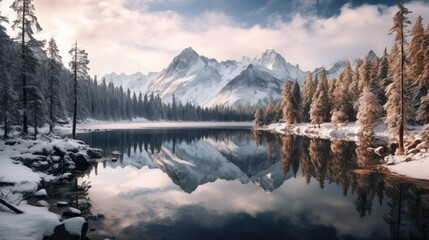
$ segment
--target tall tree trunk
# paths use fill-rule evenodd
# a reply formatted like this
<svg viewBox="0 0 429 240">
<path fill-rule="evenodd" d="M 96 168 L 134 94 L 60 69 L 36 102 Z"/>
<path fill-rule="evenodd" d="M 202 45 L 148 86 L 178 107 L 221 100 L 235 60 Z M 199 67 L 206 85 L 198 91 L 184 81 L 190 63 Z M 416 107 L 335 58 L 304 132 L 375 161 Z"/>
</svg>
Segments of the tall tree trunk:
<svg viewBox="0 0 429 240">
<path fill-rule="evenodd" d="M 52 87 L 53 83 L 53 78 L 51 75 L 50 80 L 50 120 L 49 133 L 52 133 L 53 129 L 54 122 L 53 117 L 53 85 Z M 52 71 L 51 69 L 51 73 L 52 75 Z M 52 65 L 52 62 L 51 63 Z M 51 67 L 52 69 L 52 66 Z"/>
<path fill-rule="evenodd" d="M 26 7 L 26 0 L 23 0 L 23 9 L 22 24 L 21 35 L 22 33 L 21 40 L 21 44 L 22 64 L 22 87 L 23 93 L 22 91 L 23 97 L 23 132 L 26 136 L 28 133 L 28 126 L 27 105 L 27 83 L 25 71 L 25 64 L 26 60 L 25 51 L 25 27 Z"/>
<path fill-rule="evenodd" d="M 34 139 L 37 139 L 38 130 L 37 129 L 37 115 L 36 111 L 34 111 Z M 36 110 L 36 106 L 32 106 L 35 108 L 33 109 Z"/>
<path fill-rule="evenodd" d="M 72 134 L 72 138 L 75 139 L 76 127 L 77 109 L 77 66 L 78 68 L 77 63 L 77 40 L 75 44 L 75 48 L 74 71 L 74 104 L 73 121 Z"/>
<path fill-rule="evenodd" d="M 401 20 L 401 72 L 400 93 L 400 122 L 399 132 L 398 147 L 398 154 L 402 155 L 403 153 L 404 155 L 404 66 L 405 61 L 404 50 L 404 36 L 403 27 L 403 23 Z"/>
<path fill-rule="evenodd" d="M 7 139 L 8 137 L 8 124 L 7 109 L 7 101 L 6 101 L 4 113 L 4 138 Z"/>
</svg>

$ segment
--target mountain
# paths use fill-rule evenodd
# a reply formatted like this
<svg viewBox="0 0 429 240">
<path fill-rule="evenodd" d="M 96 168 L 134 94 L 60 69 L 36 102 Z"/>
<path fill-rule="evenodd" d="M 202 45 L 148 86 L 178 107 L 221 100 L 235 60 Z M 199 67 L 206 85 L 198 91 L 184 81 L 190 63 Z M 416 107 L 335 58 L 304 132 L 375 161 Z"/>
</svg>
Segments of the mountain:
<svg viewBox="0 0 429 240">
<path fill-rule="evenodd" d="M 125 90 L 129 89 L 137 94 L 142 91 L 142 95 L 148 91 L 148 86 L 158 77 L 159 73 L 155 72 L 151 72 L 146 75 L 140 72 L 135 73 L 130 75 L 127 75 L 123 73 L 120 74 L 112 73 L 105 75 L 102 79 L 106 80 L 106 84 L 109 84 L 110 82 L 116 87 L 122 86 Z"/>
<path fill-rule="evenodd" d="M 244 56 L 240 61 L 230 60 L 220 62 L 214 59 L 200 55 L 193 49 L 189 47 L 176 56 L 168 66 L 159 73 L 150 73 L 146 75 L 139 72 L 131 75 L 111 73 L 104 76 L 107 83 L 111 82 L 116 86 L 122 86 L 125 90 L 129 89 L 136 92 L 159 94 L 163 101 L 167 103 L 172 102 L 173 97 L 183 103 L 190 103 L 204 107 L 213 107 L 217 105 L 234 107 L 257 106 L 264 106 L 271 94 L 274 100 L 280 99 L 281 90 L 285 80 L 293 81 L 297 80 L 301 86 L 307 73 L 299 68 L 299 66 L 288 63 L 279 53 L 272 49 L 267 50 L 252 59 Z M 327 72 L 328 80 L 338 78 L 346 64 L 347 60 L 342 60 L 335 63 Z M 372 62 L 377 56 L 371 50 L 368 55 Z M 322 68 L 317 68 L 312 73 L 314 77 L 319 75 Z"/>
<path fill-rule="evenodd" d="M 229 81 L 240 73 L 245 67 L 247 63 L 246 58 L 242 62 L 232 61 L 227 61 L 219 62 L 216 60 L 201 56 L 191 48 L 187 48 L 177 55 L 166 69 L 162 70 L 158 78 L 153 81 L 149 87 L 149 92 L 158 93 L 165 102 L 171 102 L 174 94 L 177 101 L 184 103 L 189 102 L 196 105 L 202 105 L 216 95 L 221 89 L 227 85 Z"/>
</svg>

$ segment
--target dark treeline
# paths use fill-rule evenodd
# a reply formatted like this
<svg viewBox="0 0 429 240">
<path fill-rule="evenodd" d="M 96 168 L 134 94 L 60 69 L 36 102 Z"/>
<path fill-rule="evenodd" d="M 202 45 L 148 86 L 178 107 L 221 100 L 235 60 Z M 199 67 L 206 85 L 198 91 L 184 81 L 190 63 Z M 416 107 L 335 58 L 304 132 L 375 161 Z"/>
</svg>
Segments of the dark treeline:
<svg viewBox="0 0 429 240">
<path fill-rule="evenodd" d="M 251 121 L 253 118 L 252 113 L 255 109 L 249 108 L 234 109 L 229 107 L 219 106 L 211 108 L 196 106 L 189 103 L 184 104 L 176 101 L 174 97 L 171 103 L 163 103 L 160 96 L 153 93 L 145 94 L 139 93 L 138 96 L 135 92 L 131 93 L 129 89 L 125 92 L 122 87 L 117 88 L 110 82 L 108 85 L 104 80 L 99 85 L 96 80 L 88 81 L 87 93 L 88 99 L 86 107 L 88 110 L 86 117 L 104 120 L 130 120 L 134 118 L 145 118 L 151 120 L 162 120 L 160 119 L 175 121 Z"/>
<path fill-rule="evenodd" d="M 48 42 L 35 39 L 34 34 L 43 30 L 37 20 L 32 0 L 15 0 L 11 6 L 17 17 L 11 21 L 12 28 L 17 32 L 17 36 L 12 37 L 7 34 L 5 26 L 10 20 L 0 14 L 0 122 L 6 138 L 12 126 L 26 135 L 29 131 L 28 126 L 32 126 L 36 135 L 37 128 L 49 123 L 51 132 L 55 124 L 90 118 L 101 120 L 130 120 L 134 118 L 141 117 L 151 120 L 204 121 L 238 121 L 251 120 L 252 109 L 245 109 L 237 110 L 226 107 L 204 108 L 174 101 L 170 104 L 162 103 L 160 96 L 152 94 L 146 95 L 132 93 L 104 82 L 98 83 L 95 76 L 93 80 L 88 74 L 89 54 L 75 42 L 71 44 L 69 70 L 64 65 L 54 37 Z"/>
<path fill-rule="evenodd" d="M 238 139 L 241 141 L 252 141 L 253 138 L 248 129 L 191 129 L 175 129 L 132 130 L 128 130 L 99 132 L 93 132 L 79 135 L 78 138 L 89 144 L 104 149 L 108 152 L 118 151 L 129 156 L 134 153 L 144 151 L 151 153 L 159 153 L 164 143 L 172 144 L 174 153 L 175 144 L 185 143 L 190 144 L 201 139 L 212 139 L 216 141 L 224 141 L 234 139 Z M 121 161 L 121 156 L 118 157 Z"/>
</svg>

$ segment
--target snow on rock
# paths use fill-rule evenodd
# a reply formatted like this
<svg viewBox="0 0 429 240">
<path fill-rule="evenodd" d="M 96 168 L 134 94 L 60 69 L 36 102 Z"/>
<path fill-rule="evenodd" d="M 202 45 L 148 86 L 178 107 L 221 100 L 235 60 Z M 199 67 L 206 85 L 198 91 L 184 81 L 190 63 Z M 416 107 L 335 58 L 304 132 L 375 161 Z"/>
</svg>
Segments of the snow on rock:
<svg viewBox="0 0 429 240">
<path fill-rule="evenodd" d="M 47 208 L 43 208 L 32 206 L 22 203 L 18 207 L 25 213 L 21 214 L 17 214 L 9 211 L 0 205 L 0 239 L 6 239 L 33 240 L 43 239 L 44 235 L 50 235 L 55 227 L 55 226 L 59 224 L 59 215 L 49 212 Z"/>
<path fill-rule="evenodd" d="M 48 197 L 48 195 L 46 191 L 46 189 L 41 189 L 37 191 L 34 193 L 34 196 L 39 197 Z"/>
<path fill-rule="evenodd" d="M 64 225 L 67 232 L 68 232 L 72 235 L 79 236 L 81 236 L 82 227 L 86 221 L 85 220 L 83 217 L 76 217 L 64 221 Z"/>
</svg>

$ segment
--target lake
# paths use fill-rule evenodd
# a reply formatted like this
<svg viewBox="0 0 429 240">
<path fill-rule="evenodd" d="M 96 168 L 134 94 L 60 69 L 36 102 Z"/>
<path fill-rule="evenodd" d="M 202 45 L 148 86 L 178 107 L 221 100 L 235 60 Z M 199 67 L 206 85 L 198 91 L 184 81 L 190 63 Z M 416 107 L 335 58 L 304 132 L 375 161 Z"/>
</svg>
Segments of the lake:
<svg viewBox="0 0 429 240">
<path fill-rule="evenodd" d="M 199 127 L 195 128 L 182 128 L 122 129 L 78 134 L 78 138 L 92 146 L 103 149 L 105 159 L 92 167 L 78 182 L 86 186 L 86 199 L 90 204 L 92 213 L 102 212 L 106 218 L 96 221 L 90 220 L 91 239 L 210 239 L 427 239 L 429 232 L 429 189 L 378 173 L 358 172 L 352 170 L 363 168 L 375 160 L 353 142 L 321 140 L 295 136 L 275 136 L 267 134 L 254 134 L 248 127 L 212 128 Z"/>
</svg>

